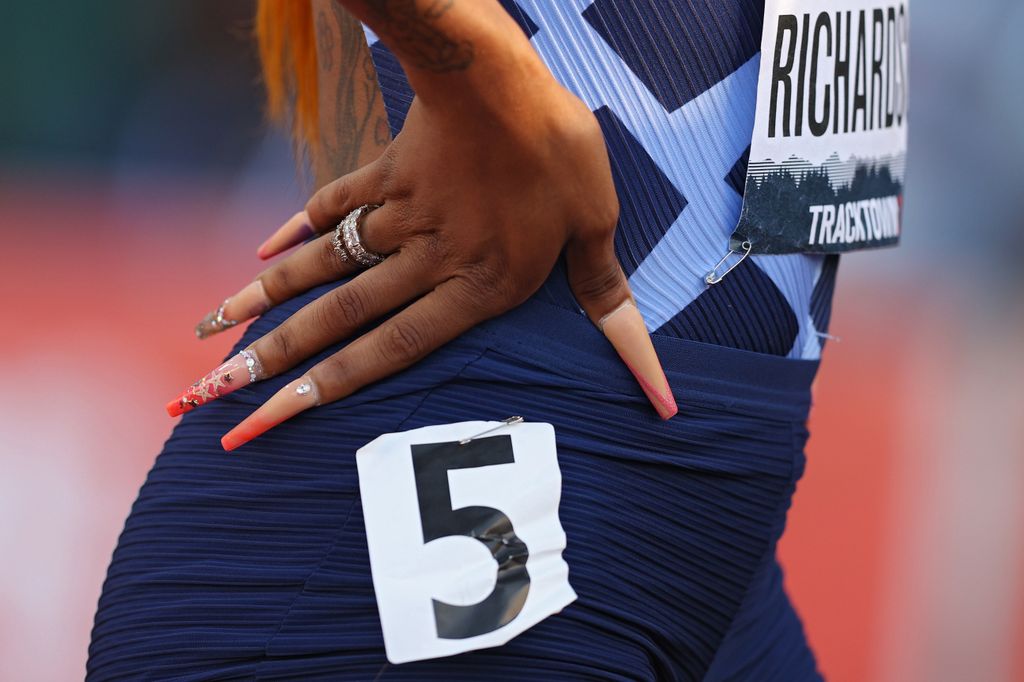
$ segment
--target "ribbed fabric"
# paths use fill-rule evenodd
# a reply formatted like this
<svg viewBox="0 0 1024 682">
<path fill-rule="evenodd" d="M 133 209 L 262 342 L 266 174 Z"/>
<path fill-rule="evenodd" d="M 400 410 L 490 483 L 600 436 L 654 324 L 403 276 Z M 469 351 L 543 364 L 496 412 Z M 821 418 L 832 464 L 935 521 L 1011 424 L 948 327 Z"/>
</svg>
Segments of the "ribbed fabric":
<svg viewBox="0 0 1024 682">
<path fill-rule="evenodd" d="M 183 416 L 149 474 L 119 540 L 98 607 L 89 652 L 87 680 L 701 680 L 721 650 L 731 652 L 722 670 L 757 670 L 757 675 L 711 675 L 705 679 L 817 680 L 803 634 L 775 575 L 774 549 L 796 480 L 802 472 L 809 388 L 818 364 L 653 335 L 681 411 L 673 419 L 661 422 L 607 340 L 585 316 L 536 298 L 471 330 L 412 367 L 340 401 L 304 413 L 229 455 L 219 448 L 218 437 L 323 355 L 282 376 L 236 392 Z M 382 433 L 468 419 L 500 419 L 513 414 L 554 424 L 564 489 L 559 515 L 569 540 L 565 556 L 579 601 L 501 647 L 428 662 L 391 666 L 386 663 L 368 561 L 353 452 Z M 323 287 L 273 310 L 250 326 L 237 349 L 265 333 L 329 287 Z M 557 269 L 544 287 L 552 293 L 568 289 Z"/>
<path fill-rule="evenodd" d="M 764 0 L 500 0 L 560 81 L 592 107 L 605 135 L 621 209 L 614 247 L 651 332 L 792 358 L 818 359 L 829 317 L 816 313 L 830 304 L 838 255 L 830 257 L 830 268 L 823 268 L 824 255 L 754 256 L 717 286 L 707 286 L 703 277 L 728 251 L 728 240 L 739 218 L 752 130 Z M 368 36 L 392 133 L 400 131 L 414 95 L 397 59 L 370 31 Z M 550 302 L 575 309 L 574 299 Z"/>
<path fill-rule="evenodd" d="M 557 76 L 590 104 L 605 131 L 623 210 L 615 243 L 681 411 L 667 422 L 658 419 L 636 381 L 599 330 L 582 314 L 566 282 L 564 257 L 527 303 L 479 325 L 418 363 L 335 403 L 307 411 L 230 454 L 221 450 L 218 438 L 270 396 L 340 345 L 277 378 L 248 387 L 185 415 L 158 457 L 128 517 L 104 583 L 90 643 L 86 680 L 437 680 L 644 680 L 740 680 L 794 682 L 820 679 L 797 617 L 784 592 L 774 552 L 796 482 L 803 472 L 810 390 L 829 314 L 837 260 L 802 255 L 750 258 L 716 287 L 706 288 L 702 274 L 722 256 L 738 214 L 744 149 L 749 145 L 760 6 L 742 0 L 502 0 Z M 563 489 L 559 515 L 569 541 L 564 555 L 578 600 L 503 646 L 437 660 L 393 666 L 386 662 L 370 572 L 354 453 L 382 433 L 465 420 L 497 420 L 515 414 L 554 425 Z M 393 56 L 369 35 L 391 125 L 399 129 L 413 96 Z M 250 325 L 237 351 L 331 288 L 321 287 L 271 311 Z"/>
</svg>

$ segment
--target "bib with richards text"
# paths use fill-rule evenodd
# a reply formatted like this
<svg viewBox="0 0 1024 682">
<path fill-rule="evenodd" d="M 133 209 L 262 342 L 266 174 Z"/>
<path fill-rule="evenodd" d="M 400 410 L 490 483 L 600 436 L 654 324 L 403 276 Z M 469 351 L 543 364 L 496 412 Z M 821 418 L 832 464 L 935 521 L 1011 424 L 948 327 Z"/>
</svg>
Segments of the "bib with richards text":
<svg viewBox="0 0 1024 682">
<path fill-rule="evenodd" d="M 897 245 L 901 232 L 903 187 L 907 141 L 908 67 L 908 2 L 893 0 L 766 0 L 755 120 L 740 220 L 729 245 L 736 252 L 773 254 L 798 252 L 831 253 Z"/>
</svg>

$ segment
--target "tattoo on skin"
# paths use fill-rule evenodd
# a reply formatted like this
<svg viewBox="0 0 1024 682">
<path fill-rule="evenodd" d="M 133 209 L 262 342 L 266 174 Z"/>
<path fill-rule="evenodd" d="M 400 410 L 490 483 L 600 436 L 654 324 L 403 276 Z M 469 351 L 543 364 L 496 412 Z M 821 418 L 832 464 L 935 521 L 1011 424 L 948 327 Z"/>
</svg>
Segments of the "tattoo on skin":
<svg viewBox="0 0 1024 682">
<path fill-rule="evenodd" d="M 318 185 L 359 168 L 370 145 L 380 150 L 391 141 L 390 131 L 385 117 L 372 57 L 365 40 L 361 24 L 335 2 L 330 2 L 331 13 L 322 8 L 317 12 L 316 24 L 321 86 L 321 163 L 318 168 Z"/>
<path fill-rule="evenodd" d="M 380 33 L 390 39 L 401 56 L 407 57 L 415 67 L 439 73 L 464 70 L 474 61 L 474 49 L 471 42 L 453 38 L 436 26 L 436 22 L 453 7 L 455 0 L 433 0 L 425 3 L 421 0 L 368 0 L 367 4 L 377 15 L 380 21 Z"/>
<path fill-rule="evenodd" d="M 320 10 L 316 22 L 317 44 L 317 49 L 320 59 L 320 67 L 323 72 L 330 72 L 333 68 L 334 50 L 335 46 L 334 41 L 334 35 L 329 25 L 324 11 Z"/>
</svg>

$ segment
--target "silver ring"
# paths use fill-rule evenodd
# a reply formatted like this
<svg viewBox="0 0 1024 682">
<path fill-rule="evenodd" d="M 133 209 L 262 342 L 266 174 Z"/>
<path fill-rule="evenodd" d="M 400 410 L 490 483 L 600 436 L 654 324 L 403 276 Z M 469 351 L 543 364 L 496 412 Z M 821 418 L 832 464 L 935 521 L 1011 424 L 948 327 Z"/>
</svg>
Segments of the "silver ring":
<svg viewBox="0 0 1024 682">
<path fill-rule="evenodd" d="M 367 250 L 362 244 L 359 233 L 359 221 L 364 215 L 381 206 L 372 204 L 366 204 L 349 213 L 336 228 L 332 243 L 336 251 L 342 250 L 346 252 L 346 256 L 350 256 L 364 267 L 371 267 L 380 263 L 385 259 L 385 255 Z"/>
<path fill-rule="evenodd" d="M 339 223 L 335 229 L 331 241 L 333 249 L 342 262 L 347 262 L 349 259 L 349 255 L 342 241 L 341 235 L 343 223 Z"/>
</svg>

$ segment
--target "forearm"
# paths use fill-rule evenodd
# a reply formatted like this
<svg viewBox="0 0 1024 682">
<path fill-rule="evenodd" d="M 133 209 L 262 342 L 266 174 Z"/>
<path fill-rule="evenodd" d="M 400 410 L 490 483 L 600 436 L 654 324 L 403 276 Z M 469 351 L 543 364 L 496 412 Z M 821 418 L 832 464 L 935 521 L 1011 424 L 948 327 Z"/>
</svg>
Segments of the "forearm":
<svg viewBox="0 0 1024 682">
<path fill-rule="evenodd" d="M 335 0 L 313 0 L 318 62 L 319 130 L 319 148 L 314 156 L 317 188 L 376 159 L 391 140 L 384 107 L 377 81 L 371 55 L 358 20 Z"/>
<path fill-rule="evenodd" d="M 518 26 L 495 0 L 340 0 L 341 4 L 369 26 L 394 53 L 401 63 L 417 96 L 427 105 L 436 103 L 459 104 L 500 112 L 527 95 L 530 87 L 537 89 L 555 81 L 534 51 Z"/>
</svg>

